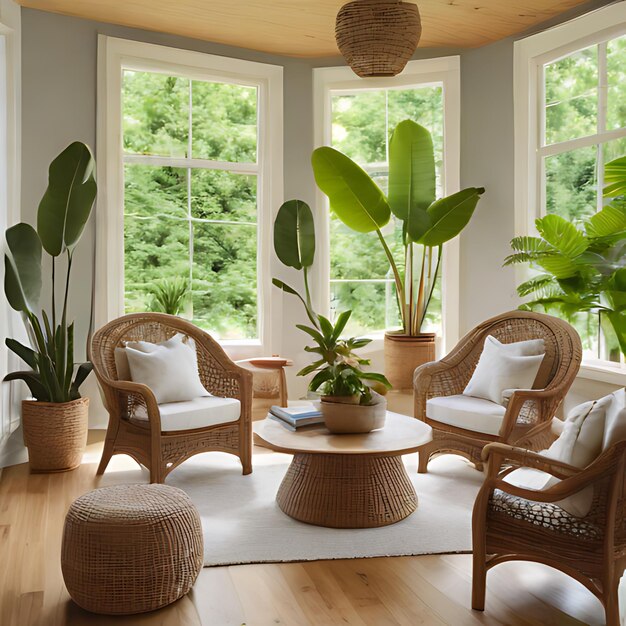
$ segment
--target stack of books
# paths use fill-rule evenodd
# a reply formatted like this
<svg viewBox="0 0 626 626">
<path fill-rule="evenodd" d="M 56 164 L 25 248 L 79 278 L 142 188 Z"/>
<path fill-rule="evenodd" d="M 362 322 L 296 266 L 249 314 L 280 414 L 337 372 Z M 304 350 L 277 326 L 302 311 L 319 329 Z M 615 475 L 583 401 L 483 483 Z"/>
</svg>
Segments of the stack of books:
<svg viewBox="0 0 626 626">
<path fill-rule="evenodd" d="M 268 417 L 277 421 L 283 425 L 287 429 L 294 431 L 307 427 L 311 427 L 323 423 L 324 419 L 320 410 L 310 404 L 305 406 L 288 407 L 271 406 Z"/>
</svg>

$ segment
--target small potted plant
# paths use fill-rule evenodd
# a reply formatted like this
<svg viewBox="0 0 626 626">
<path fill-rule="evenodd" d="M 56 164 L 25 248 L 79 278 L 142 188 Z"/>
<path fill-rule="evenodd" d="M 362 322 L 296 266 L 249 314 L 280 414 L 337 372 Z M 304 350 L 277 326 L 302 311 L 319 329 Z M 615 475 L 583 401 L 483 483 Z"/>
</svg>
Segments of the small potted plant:
<svg viewBox="0 0 626 626">
<path fill-rule="evenodd" d="M 48 187 L 39 205 L 36 230 L 28 224 L 20 223 L 6 230 L 7 253 L 5 257 L 5 294 L 11 307 L 22 314 L 32 347 L 28 347 L 11 338 L 6 338 L 6 345 L 32 369 L 10 373 L 4 380 L 24 380 L 33 398 L 22 402 L 22 421 L 25 444 L 28 448 L 30 468 L 34 471 L 64 471 L 73 469 L 80 464 L 86 443 L 88 423 L 88 398 L 81 397 L 79 389 L 91 370 L 91 363 L 82 363 L 77 368 L 74 359 L 74 323 L 67 320 L 70 282 L 74 251 L 90 215 L 96 194 L 95 163 L 89 148 L 83 143 L 73 142 L 50 165 Z M 42 253 L 44 249 L 51 257 L 50 309 L 46 311 L 39 303 L 42 286 Z M 66 257 L 62 306 L 57 306 L 57 266 L 62 255 Z"/>
<path fill-rule="evenodd" d="M 300 299 L 312 325 L 297 324 L 297 328 L 311 336 L 317 345 L 304 347 L 307 352 L 317 355 L 316 360 L 298 372 L 299 377 L 315 373 L 309 384 L 310 391 L 321 393 L 321 408 L 328 430 L 337 433 L 365 433 L 383 426 L 386 414 L 386 400 L 371 387 L 375 387 L 384 394 L 392 386 L 382 374 L 362 370 L 361 366 L 369 365 L 369 360 L 358 357 L 353 351 L 368 344 L 372 340 L 364 338 L 342 338 L 342 333 L 351 315 L 351 311 L 345 311 L 338 316 L 334 325 L 325 317 L 314 312 L 312 308 L 307 273 L 314 261 L 315 239 L 313 219 L 309 205 L 299 200 L 291 200 L 281 206 L 274 224 L 274 245 L 277 256 L 286 265 L 304 272 L 305 297 L 301 296 L 298 292 L 281 281 L 273 279 L 274 285 Z"/>
</svg>

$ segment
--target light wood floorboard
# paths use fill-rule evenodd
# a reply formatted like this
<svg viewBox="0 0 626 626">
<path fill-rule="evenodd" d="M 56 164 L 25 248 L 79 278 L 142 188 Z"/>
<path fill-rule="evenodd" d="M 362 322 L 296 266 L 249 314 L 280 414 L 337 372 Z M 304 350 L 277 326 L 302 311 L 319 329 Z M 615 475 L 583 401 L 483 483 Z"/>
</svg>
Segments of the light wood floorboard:
<svg viewBox="0 0 626 626">
<path fill-rule="evenodd" d="M 537 564 L 506 563 L 488 574 L 486 611 L 481 613 L 470 610 L 471 555 L 437 555 L 204 568 L 191 594 L 167 608 L 140 616 L 115 618 L 90 614 L 78 608 L 69 600 L 60 572 L 60 541 L 65 512 L 75 498 L 98 485 L 95 462 L 101 448 L 102 433 L 92 433 L 84 465 L 71 473 L 43 475 L 30 474 L 26 464 L 0 470 L 0 626 L 130 625 L 151 626 L 264 626 L 289 625 L 412 626 L 543 625 L 568 626 L 604 623 L 600 603 L 579 584 L 556 571 Z M 113 457 L 111 471 L 134 465 L 128 457 Z"/>
</svg>

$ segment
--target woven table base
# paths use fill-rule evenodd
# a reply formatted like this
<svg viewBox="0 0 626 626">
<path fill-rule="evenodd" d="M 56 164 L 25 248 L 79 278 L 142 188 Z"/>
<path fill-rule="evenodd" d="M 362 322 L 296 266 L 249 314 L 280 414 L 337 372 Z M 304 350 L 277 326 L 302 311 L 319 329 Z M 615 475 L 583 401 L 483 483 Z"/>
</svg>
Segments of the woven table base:
<svg viewBox="0 0 626 626">
<path fill-rule="evenodd" d="M 339 528 L 364 528 L 385 526 L 398 522 L 412 513 L 417 508 L 417 496 L 404 467 L 401 456 L 378 456 L 354 454 L 315 454 L 297 453 L 294 457 L 277 494 L 277 502 L 282 511 L 289 516 L 300 521 L 320 526 Z"/>
</svg>

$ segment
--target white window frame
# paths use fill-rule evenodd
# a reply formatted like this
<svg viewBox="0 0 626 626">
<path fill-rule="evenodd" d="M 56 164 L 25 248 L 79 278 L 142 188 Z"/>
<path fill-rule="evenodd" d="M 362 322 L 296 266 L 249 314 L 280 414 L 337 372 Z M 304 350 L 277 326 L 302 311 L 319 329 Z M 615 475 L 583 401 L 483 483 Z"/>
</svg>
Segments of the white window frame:
<svg viewBox="0 0 626 626">
<path fill-rule="evenodd" d="M 0 64 L 0 231 L 2 238 L 0 250 L 5 251 L 4 230 L 20 220 L 21 150 L 21 7 L 10 0 L 0 0 L 0 43 L 4 62 Z M 10 371 L 19 369 L 20 359 L 6 348 L 4 340 L 7 336 L 16 338 L 23 342 L 26 338 L 22 321 L 4 300 L 0 306 L 0 381 Z M 4 441 L 16 427 L 19 421 L 19 405 L 22 389 L 15 384 L 0 382 L 0 443 Z M 0 449 L 0 467 L 2 466 L 4 450 Z M 3 282 L 4 267 L 0 271 L 0 278 Z"/>
<path fill-rule="evenodd" d="M 624 131 L 599 131 L 590 136 L 544 146 L 541 108 L 544 104 L 544 65 L 558 60 L 578 50 L 616 38 L 626 33 L 626 0 L 586 14 L 568 22 L 515 42 L 514 49 L 514 110 L 515 180 L 514 184 L 515 232 L 518 236 L 536 234 L 534 222 L 540 215 L 545 202 L 542 183 L 543 173 L 543 157 L 563 151 L 589 146 L 624 136 Z M 605 360 L 584 358 L 581 372 L 584 377 L 619 384 L 626 382 L 626 367 Z M 518 284 L 527 278 L 527 269 L 517 265 L 515 275 Z M 604 100 L 607 85 L 602 85 L 600 99 Z"/>
<path fill-rule="evenodd" d="M 283 104 L 282 67 L 99 35 L 98 42 L 98 93 L 97 160 L 98 192 L 97 204 L 95 325 L 99 327 L 124 313 L 124 236 L 123 227 L 124 209 L 122 125 L 122 74 L 124 69 L 165 72 L 198 80 L 225 80 L 258 87 L 258 156 L 254 169 L 258 179 L 257 208 L 257 254 L 258 338 L 221 341 L 234 355 L 243 350 L 247 356 L 255 356 L 272 350 L 276 333 L 272 329 L 270 251 L 273 216 L 283 199 Z M 210 165 L 219 169 L 232 169 L 231 164 L 214 162 Z M 184 159 L 185 165 L 189 165 L 190 159 Z M 142 157 L 133 157 L 138 163 Z M 176 160 L 167 158 L 168 164 Z"/>
<path fill-rule="evenodd" d="M 460 190 L 460 56 L 451 56 L 431 59 L 409 61 L 402 73 L 394 77 L 363 79 L 356 77 L 349 67 L 314 68 L 314 137 L 316 146 L 331 145 L 331 92 L 348 91 L 405 87 L 410 88 L 436 84 L 443 86 L 444 124 L 443 165 L 441 175 L 443 194 L 448 195 Z M 459 270 L 460 256 L 459 236 L 444 245 L 442 277 L 442 314 L 443 336 L 438 347 L 443 354 L 448 351 L 459 340 L 459 291 L 460 287 Z M 330 306 L 330 243 L 328 199 L 318 190 L 317 195 L 317 206 L 323 208 L 324 219 L 320 221 L 323 226 L 320 247 L 321 257 L 326 261 L 317 268 L 319 286 L 317 309 L 328 314 Z M 375 334 L 370 349 L 380 349 L 382 345 L 382 334 Z"/>
</svg>

